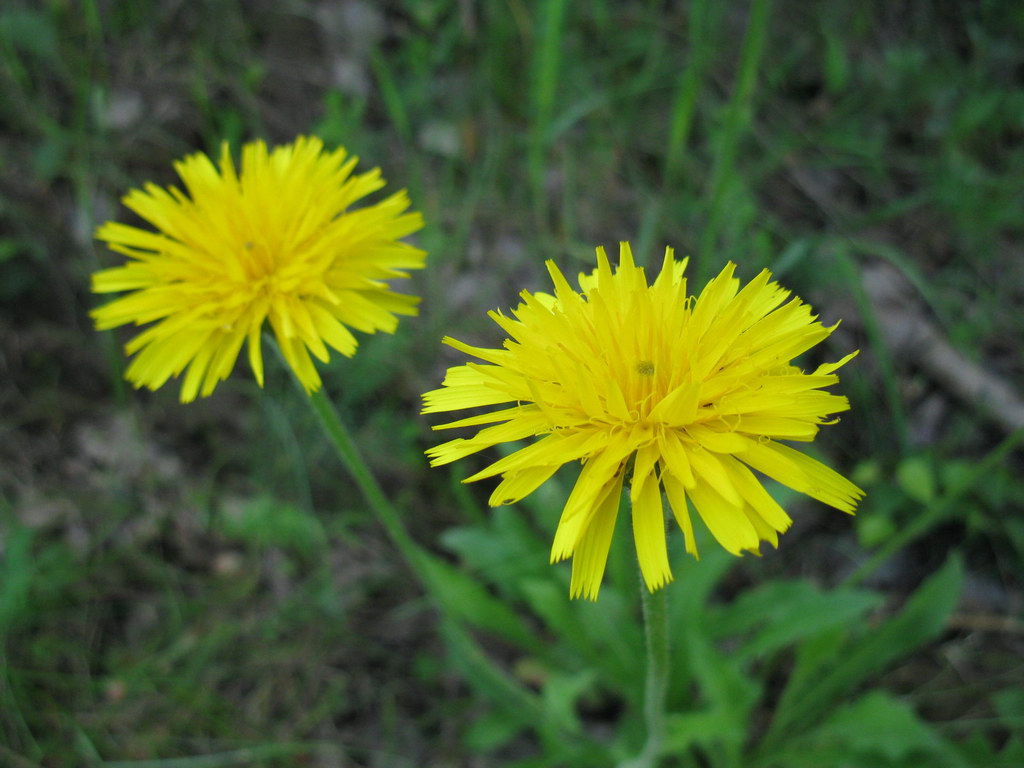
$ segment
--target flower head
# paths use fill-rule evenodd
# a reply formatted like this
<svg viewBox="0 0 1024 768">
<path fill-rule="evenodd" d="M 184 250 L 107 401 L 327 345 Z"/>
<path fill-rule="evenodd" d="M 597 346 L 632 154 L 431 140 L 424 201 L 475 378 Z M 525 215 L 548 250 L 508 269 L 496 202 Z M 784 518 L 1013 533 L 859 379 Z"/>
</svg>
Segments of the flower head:
<svg viewBox="0 0 1024 768">
<path fill-rule="evenodd" d="M 122 202 L 158 231 L 107 221 L 95 236 L 129 258 L 126 264 L 93 274 L 92 287 L 96 293 L 129 292 L 92 312 L 98 329 L 154 323 L 127 343 L 126 352 L 135 355 L 125 375 L 136 387 L 155 389 L 186 371 L 179 396 L 184 403 L 208 394 L 231 373 L 244 342 L 257 383 L 263 384 L 261 329 L 268 320 L 284 356 L 307 391 L 318 390 L 321 381 L 309 354 L 326 363 L 330 347 L 350 357 L 358 346 L 351 330 L 394 332 L 398 315 L 415 315 L 418 298 L 390 292 L 385 280 L 409 276 L 404 270 L 423 267 L 426 253 L 398 240 L 422 227 L 421 214 L 408 212 L 409 198 L 403 190 L 374 204 L 349 211 L 350 205 L 385 186 L 378 169 L 353 175 L 357 159 L 341 148 L 327 152 L 318 138 L 301 136 L 293 143 L 269 150 L 263 140 L 245 144 L 237 172 L 226 143 L 217 166 L 201 152 L 174 163 L 187 192 L 150 184 L 127 193 Z"/>
<path fill-rule="evenodd" d="M 447 337 L 444 342 L 480 360 L 448 369 L 442 388 L 424 394 L 425 413 L 498 405 L 507 407 L 434 427 L 440 429 L 488 425 L 472 437 L 456 439 L 427 450 L 433 466 L 446 464 L 496 444 L 537 436 L 541 439 L 502 458 L 465 481 L 503 476 L 489 499 L 492 506 L 513 503 L 533 492 L 564 464 L 580 460 L 583 467 L 561 515 L 551 551 L 552 563 L 573 556 L 570 595 L 597 599 L 626 476 L 631 471 L 632 528 L 643 579 L 653 592 L 672 579 L 667 552 L 662 490 L 682 531 L 687 552 L 698 555 L 687 500 L 720 544 L 731 553 L 757 552 L 761 541 L 776 542 L 792 521 L 764 488 L 752 469 L 840 510 L 852 513 L 863 492 L 835 471 L 779 441 L 811 441 L 830 415 L 849 409 L 848 399 L 821 390 L 839 381 L 834 372 L 857 353 L 806 374 L 790 360 L 829 336 L 832 330 L 817 322 L 809 307 L 773 281 L 767 269 L 741 288 L 731 263 L 694 298 L 688 296 L 684 267 L 667 248 L 660 274 L 650 286 L 626 243 L 621 243 L 619 268 L 614 273 L 602 248 L 597 248 L 598 266 L 590 275 L 579 275 L 580 293 L 573 289 L 553 262 L 546 263 L 555 287 L 554 296 L 524 291 L 512 317 L 493 311 L 489 315 L 510 337 L 501 349 L 476 348 Z"/>
</svg>

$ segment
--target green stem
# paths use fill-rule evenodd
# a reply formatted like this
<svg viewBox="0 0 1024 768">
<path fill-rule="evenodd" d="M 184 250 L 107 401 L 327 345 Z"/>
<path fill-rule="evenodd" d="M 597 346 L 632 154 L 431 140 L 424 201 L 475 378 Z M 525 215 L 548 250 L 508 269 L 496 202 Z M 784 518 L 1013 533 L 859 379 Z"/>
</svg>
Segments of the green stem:
<svg viewBox="0 0 1024 768">
<path fill-rule="evenodd" d="M 496 704 L 525 725 L 532 725 L 540 730 L 545 716 L 545 709 L 540 698 L 492 662 L 465 625 L 456 596 L 448 594 L 436 561 L 409 534 L 399 513 L 385 495 L 362 456 L 355 441 L 341 420 L 331 401 L 320 390 L 308 395 L 308 401 L 341 462 L 348 471 L 393 542 L 419 580 L 442 620 L 441 629 L 449 646 L 472 671 L 474 682 L 487 692 Z M 562 739 L 589 747 L 591 742 L 580 734 L 562 731 L 559 735 Z M 280 352 L 280 348 L 272 337 L 266 335 L 264 345 L 275 350 L 285 366 L 290 368 Z M 294 383 L 306 395 L 304 388 L 292 370 Z"/>
<path fill-rule="evenodd" d="M 365 462 L 355 442 L 328 398 L 320 390 L 309 395 L 309 401 L 336 453 L 358 486 L 393 542 L 417 576 L 442 619 L 441 630 L 450 648 L 456 651 L 463 664 L 470 668 L 477 684 L 485 687 L 492 698 L 523 719 L 524 723 L 538 725 L 546 715 L 540 699 L 493 663 L 467 629 L 464 623 L 432 564 L 431 556 L 412 539 L 395 507 L 390 503 Z M 580 742 L 576 734 L 562 733 L 562 738 Z"/>
<path fill-rule="evenodd" d="M 353 438 L 344 425 L 330 400 L 320 390 L 309 395 L 309 401 L 337 454 L 362 492 L 392 540 L 423 585 L 429 597 L 444 620 L 442 628 L 453 647 L 458 647 L 464 659 L 472 661 L 479 675 L 496 689 L 501 691 L 504 698 L 524 710 L 535 709 L 540 717 L 541 712 L 536 703 L 488 661 L 486 656 L 466 630 L 456 614 L 430 566 L 429 557 L 411 537 L 394 506 L 390 503 L 363 459 Z"/>
<path fill-rule="evenodd" d="M 490 661 L 480 646 L 467 630 L 431 566 L 430 556 L 412 539 L 401 519 L 400 515 L 384 494 L 330 400 L 320 390 L 311 394 L 309 400 L 339 458 L 355 481 L 391 539 L 425 588 L 428 597 L 443 618 L 442 631 L 452 648 L 457 648 L 463 661 L 473 667 L 476 679 L 484 681 L 491 692 L 500 692 L 500 699 L 518 711 L 531 713 L 535 722 L 544 715 L 538 700 Z"/>
<path fill-rule="evenodd" d="M 354 480 L 394 543 L 416 574 L 432 593 L 433 580 L 424 560 L 421 549 L 410 536 L 398 512 L 386 497 L 363 458 L 353 438 L 339 417 L 335 408 L 321 389 L 309 395 L 309 402 L 339 458 Z"/>
<path fill-rule="evenodd" d="M 662 749 L 665 732 L 665 709 L 669 668 L 667 594 L 664 588 L 651 593 L 641 579 L 640 588 L 646 640 L 646 674 L 644 698 L 644 717 L 647 730 L 647 737 L 643 748 L 638 756 L 622 764 L 619 768 L 655 768 Z"/>
</svg>

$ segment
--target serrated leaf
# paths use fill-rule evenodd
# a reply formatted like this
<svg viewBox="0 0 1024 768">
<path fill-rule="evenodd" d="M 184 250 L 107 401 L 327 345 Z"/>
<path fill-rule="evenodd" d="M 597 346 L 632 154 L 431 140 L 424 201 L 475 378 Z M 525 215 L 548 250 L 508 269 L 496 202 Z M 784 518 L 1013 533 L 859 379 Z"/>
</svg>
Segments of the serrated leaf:
<svg viewBox="0 0 1024 768">
<path fill-rule="evenodd" d="M 717 636 L 728 636 L 752 632 L 752 636 L 737 653 L 737 657 L 744 660 L 777 650 L 804 637 L 832 628 L 852 625 L 882 602 L 881 596 L 865 590 L 842 588 L 823 593 L 806 581 L 787 581 L 777 580 L 751 590 L 723 609 L 713 614 L 711 623 Z"/>
<path fill-rule="evenodd" d="M 723 740 L 736 740 L 736 725 L 734 719 L 726 712 L 720 709 L 706 709 L 694 712 L 674 713 L 667 716 L 665 741 L 663 749 L 665 754 L 681 754 L 696 745 L 711 744 Z"/>
<path fill-rule="evenodd" d="M 867 755 L 879 755 L 892 762 L 903 761 L 917 751 L 935 754 L 944 764 L 952 766 L 967 766 L 962 758 L 954 752 L 930 726 L 921 720 L 910 706 L 882 691 L 873 691 L 840 708 L 814 732 L 811 739 L 838 742 L 850 750 Z"/>
<path fill-rule="evenodd" d="M 832 665 L 819 668 L 820 674 L 807 676 L 798 681 L 795 675 L 781 697 L 766 743 L 773 744 L 784 731 L 808 728 L 825 716 L 840 699 L 870 676 L 878 673 L 935 637 L 945 628 L 947 619 L 958 601 L 964 572 L 959 557 L 951 556 L 940 570 L 926 581 L 909 599 L 901 612 L 862 638 L 844 655 L 838 653 Z"/>
<path fill-rule="evenodd" d="M 997 748 L 986 734 L 976 731 L 962 740 L 957 742 L 955 746 L 959 754 L 967 763 L 975 768 L 1018 768 L 1024 765 L 1024 743 L 1019 735 L 1014 732 L 1003 745 Z"/>
</svg>

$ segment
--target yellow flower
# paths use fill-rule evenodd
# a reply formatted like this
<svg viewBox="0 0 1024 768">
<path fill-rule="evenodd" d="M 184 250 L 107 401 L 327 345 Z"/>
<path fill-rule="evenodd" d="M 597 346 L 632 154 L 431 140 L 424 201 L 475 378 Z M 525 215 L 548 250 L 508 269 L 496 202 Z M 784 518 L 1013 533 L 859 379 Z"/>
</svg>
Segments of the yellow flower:
<svg viewBox="0 0 1024 768">
<path fill-rule="evenodd" d="M 125 375 L 135 386 L 155 389 L 187 369 L 179 396 L 183 403 L 208 394 L 231 372 L 244 342 L 248 341 L 248 359 L 258 384 L 263 385 L 261 330 L 268 320 L 285 358 L 309 393 L 322 383 L 309 354 L 326 363 L 329 358 L 328 346 L 347 356 L 354 355 L 358 343 L 350 330 L 394 332 L 400 315 L 415 315 L 418 298 L 390 292 L 385 281 L 424 265 L 426 253 L 398 240 L 423 227 L 421 214 L 408 212 L 409 198 L 404 190 L 371 205 L 349 211 L 351 204 L 385 186 L 378 169 L 353 175 L 357 160 L 340 148 L 327 153 L 317 137 L 300 137 L 293 143 L 269 150 L 263 140 L 244 145 L 237 173 L 226 143 L 222 148 L 219 169 L 201 152 L 174 163 L 188 193 L 149 184 L 124 196 L 124 204 L 155 227 L 157 232 L 111 221 L 100 227 L 95 236 L 129 258 L 125 265 L 93 274 L 94 293 L 129 292 L 92 312 L 98 329 L 154 323 L 126 344 L 126 353 L 135 355 Z"/>
<path fill-rule="evenodd" d="M 561 515 L 551 551 L 552 563 L 573 555 L 570 596 L 598 597 L 625 477 L 631 468 L 632 527 L 641 570 L 648 589 L 657 590 L 672 579 L 667 553 L 662 490 L 684 535 L 686 551 L 698 555 L 687 498 L 718 542 L 731 553 L 757 552 L 761 541 L 776 542 L 792 521 L 764 488 L 752 469 L 838 509 L 852 513 L 863 492 L 834 470 L 778 441 L 811 441 L 830 415 L 849 409 L 848 399 L 820 390 L 839 381 L 834 372 L 857 353 L 806 374 L 789 361 L 831 334 L 801 300 L 791 299 L 765 269 L 741 290 L 731 262 L 696 298 L 688 297 L 684 267 L 667 248 L 660 274 L 651 286 L 634 262 L 628 243 L 621 243 L 618 269 L 613 273 L 603 249 L 597 248 L 598 265 L 591 275 L 579 275 L 581 293 L 575 292 L 552 261 L 547 262 L 556 295 L 522 292 L 523 303 L 509 317 L 494 311 L 489 315 L 510 337 L 501 349 L 476 348 L 447 337 L 444 342 L 480 360 L 449 369 L 441 388 L 424 394 L 424 413 L 509 404 L 504 408 L 434 427 L 440 429 L 491 424 L 469 439 L 456 439 L 428 450 L 432 465 L 443 465 L 499 443 L 544 436 L 466 479 L 466 483 L 501 474 L 502 480 L 490 497 L 491 506 L 513 503 L 533 492 L 565 463 L 581 460 L 583 467 Z"/>
</svg>

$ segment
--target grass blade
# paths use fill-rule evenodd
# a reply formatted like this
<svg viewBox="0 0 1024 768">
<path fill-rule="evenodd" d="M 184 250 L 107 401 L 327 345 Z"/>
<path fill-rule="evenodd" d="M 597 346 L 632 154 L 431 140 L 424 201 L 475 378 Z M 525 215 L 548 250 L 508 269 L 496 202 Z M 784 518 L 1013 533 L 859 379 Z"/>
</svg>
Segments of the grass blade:
<svg viewBox="0 0 1024 768">
<path fill-rule="evenodd" d="M 715 146 L 714 160 L 709 187 L 710 206 L 701 238 L 696 266 L 696 283 L 702 285 L 707 280 L 712 264 L 712 257 L 725 211 L 725 193 L 735 169 L 735 163 L 739 144 L 751 127 L 753 97 L 767 36 L 771 0 L 753 0 L 748 24 L 740 57 L 739 70 L 732 98 L 726 108 L 719 139 Z"/>
<path fill-rule="evenodd" d="M 546 198 L 544 180 L 545 156 L 551 133 L 552 117 L 559 73 L 565 13 L 567 6 L 566 0 L 550 0 L 540 5 L 539 38 L 536 43 L 533 67 L 531 95 L 532 103 L 532 119 L 527 154 L 528 170 L 538 223 L 543 221 L 543 212 L 546 206 Z"/>
</svg>

